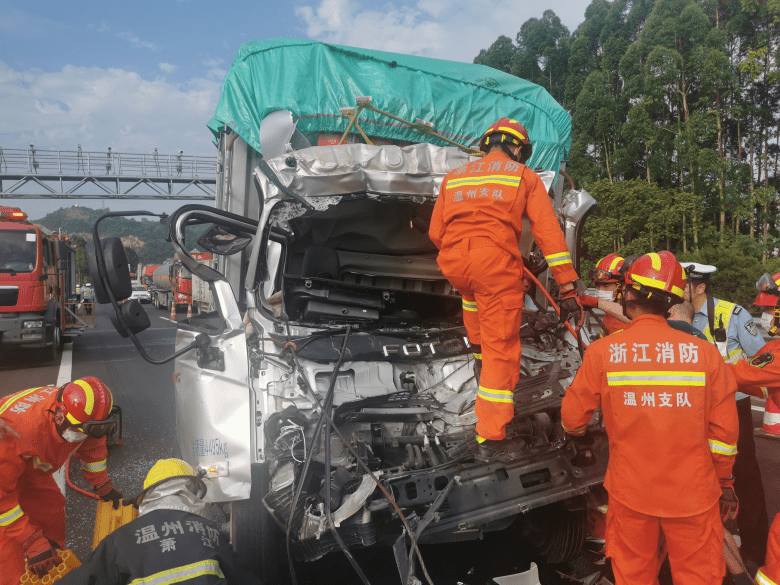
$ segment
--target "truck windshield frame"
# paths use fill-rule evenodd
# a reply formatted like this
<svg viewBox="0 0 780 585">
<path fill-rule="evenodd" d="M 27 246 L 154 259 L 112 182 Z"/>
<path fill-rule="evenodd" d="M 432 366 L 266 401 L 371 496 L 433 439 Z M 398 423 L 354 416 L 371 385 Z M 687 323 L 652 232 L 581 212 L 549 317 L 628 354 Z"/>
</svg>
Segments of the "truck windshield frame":
<svg viewBox="0 0 780 585">
<path fill-rule="evenodd" d="M 34 229 L 0 229 L 0 272 L 32 273 L 35 269 L 38 261 L 38 235 Z"/>
</svg>

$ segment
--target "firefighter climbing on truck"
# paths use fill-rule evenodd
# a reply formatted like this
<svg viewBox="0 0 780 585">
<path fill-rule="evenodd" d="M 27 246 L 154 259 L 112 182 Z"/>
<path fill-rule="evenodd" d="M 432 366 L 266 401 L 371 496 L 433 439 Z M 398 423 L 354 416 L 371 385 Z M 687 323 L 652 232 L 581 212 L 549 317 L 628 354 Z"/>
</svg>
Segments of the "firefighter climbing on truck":
<svg viewBox="0 0 780 585">
<path fill-rule="evenodd" d="M 504 117 L 490 126 L 482 137 L 480 148 L 487 156 L 462 166 L 445 177 L 434 209 L 428 235 L 440 251 L 437 261 L 447 279 L 462 294 L 463 316 L 476 361 L 475 371 L 479 385 L 475 409 L 478 421 L 476 428 L 479 455 L 489 457 L 510 446 L 502 443 L 506 435 L 505 427 L 513 418 L 513 390 L 519 379 L 521 346 L 519 337 L 523 305 L 523 260 L 518 248 L 523 216 L 527 214 L 531 222 L 531 229 L 561 290 L 563 310 L 577 310 L 577 275 L 555 212 L 542 182 L 536 174 L 524 164 L 532 155 L 532 145 L 526 129 L 517 121 Z"/>
</svg>

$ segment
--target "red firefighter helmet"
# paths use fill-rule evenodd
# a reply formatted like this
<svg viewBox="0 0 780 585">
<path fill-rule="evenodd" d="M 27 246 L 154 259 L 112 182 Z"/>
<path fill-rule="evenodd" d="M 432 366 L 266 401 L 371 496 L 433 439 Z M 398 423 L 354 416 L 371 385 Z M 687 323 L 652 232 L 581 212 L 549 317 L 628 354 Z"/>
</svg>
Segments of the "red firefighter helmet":
<svg viewBox="0 0 780 585">
<path fill-rule="evenodd" d="M 623 279 L 620 270 L 624 263 L 624 258 L 618 254 L 614 253 L 606 256 L 597 263 L 596 267 L 588 271 L 588 279 L 595 283 L 596 285 L 618 283 Z"/>
<path fill-rule="evenodd" d="M 507 117 L 503 117 L 491 125 L 483 135 L 480 141 L 480 150 L 484 152 L 488 151 L 490 147 L 496 144 L 507 144 L 515 146 L 527 145 L 531 145 L 527 130 L 523 125 L 518 122 Z"/>
<path fill-rule="evenodd" d="M 780 301 L 780 298 L 774 294 L 763 291 L 758 285 L 762 282 L 761 280 L 756 284 L 760 291 L 754 303 L 755 306 L 770 307 L 776 307 Z M 771 278 L 776 287 L 780 288 L 780 272 L 773 274 Z"/>
<path fill-rule="evenodd" d="M 109 417 L 113 404 L 113 397 L 108 387 L 95 377 L 88 376 L 68 383 L 61 387 L 57 396 L 57 405 L 62 411 L 67 420 L 74 426 L 78 427 L 92 421 L 103 421 Z"/>
<path fill-rule="evenodd" d="M 631 287 L 644 294 L 646 299 L 651 299 L 656 294 L 660 293 L 660 297 L 664 299 L 667 305 L 677 304 L 684 301 L 684 290 L 686 283 L 686 278 L 684 270 L 673 254 L 667 251 L 645 254 L 634 261 L 625 273 L 625 287 Z"/>
</svg>

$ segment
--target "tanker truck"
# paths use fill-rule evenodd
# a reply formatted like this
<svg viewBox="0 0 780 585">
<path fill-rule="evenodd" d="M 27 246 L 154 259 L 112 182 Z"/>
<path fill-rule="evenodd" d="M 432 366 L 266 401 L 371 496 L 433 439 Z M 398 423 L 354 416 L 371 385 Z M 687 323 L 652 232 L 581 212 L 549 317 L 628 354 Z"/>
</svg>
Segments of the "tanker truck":
<svg viewBox="0 0 780 585">
<path fill-rule="evenodd" d="M 199 280 L 194 286 L 192 273 L 177 259 L 172 262 L 166 262 L 155 269 L 152 275 L 150 290 L 153 305 L 159 309 L 169 309 L 173 306 L 175 312 L 179 305 L 191 306 L 195 312 L 206 311 L 210 310 L 210 292 L 207 285 L 203 285 Z M 198 262 L 205 263 L 212 261 L 212 254 L 192 252 L 190 253 Z M 201 292 L 193 298 L 193 288 Z"/>
</svg>

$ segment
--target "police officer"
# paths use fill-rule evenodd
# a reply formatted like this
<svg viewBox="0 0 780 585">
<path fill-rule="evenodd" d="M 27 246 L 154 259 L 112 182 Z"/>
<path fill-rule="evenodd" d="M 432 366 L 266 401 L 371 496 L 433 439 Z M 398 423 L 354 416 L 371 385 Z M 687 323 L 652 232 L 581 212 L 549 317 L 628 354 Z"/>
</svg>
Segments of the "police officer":
<svg viewBox="0 0 780 585">
<path fill-rule="evenodd" d="M 683 300 L 685 281 L 683 269 L 672 254 L 665 251 L 641 256 L 627 270 L 619 297 L 632 324 L 623 330 L 593 342 L 585 352 L 583 362 L 563 399 L 561 415 L 565 433 L 574 437 L 584 437 L 595 409 L 601 407 L 609 440 L 610 458 L 604 485 L 609 493 L 606 539 L 607 554 L 611 559 L 617 583 L 657 583 L 660 536 L 665 535 L 674 582 L 719 584 L 726 570 L 723 552 L 724 521 L 734 518 L 739 506 L 733 492 L 731 474 L 738 434 L 738 424 L 733 395 L 737 385 L 714 345 L 669 327 L 665 318 L 670 307 Z"/>
<path fill-rule="evenodd" d="M 705 335 L 710 342 L 716 343 L 725 361 L 732 363 L 744 358 L 751 358 L 760 352 L 765 343 L 749 312 L 741 306 L 713 297 L 710 290 L 710 277 L 717 270 L 715 266 L 689 262 L 683 262 L 689 281 L 686 291 L 686 298 L 691 301 L 696 312 L 692 324 Z M 740 428 L 737 454 L 734 466 L 734 490 L 741 503 L 737 523 L 741 540 L 741 554 L 746 563 L 757 567 L 763 565 L 769 528 L 765 496 L 760 470 L 756 457 L 750 396 L 741 392 L 736 392 L 736 399 Z"/>
<path fill-rule="evenodd" d="M 195 474 L 191 466 L 179 459 L 158 460 L 146 475 L 143 492 L 133 501 L 139 508 L 139 517 L 114 531 L 103 539 L 85 562 L 62 578 L 60 585 L 109 585 L 133 583 L 183 583 L 259 585 L 260 580 L 242 567 L 238 562 L 227 535 L 212 518 L 210 506 L 203 501 L 207 488 L 202 479 Z"/>
</svg>

